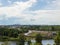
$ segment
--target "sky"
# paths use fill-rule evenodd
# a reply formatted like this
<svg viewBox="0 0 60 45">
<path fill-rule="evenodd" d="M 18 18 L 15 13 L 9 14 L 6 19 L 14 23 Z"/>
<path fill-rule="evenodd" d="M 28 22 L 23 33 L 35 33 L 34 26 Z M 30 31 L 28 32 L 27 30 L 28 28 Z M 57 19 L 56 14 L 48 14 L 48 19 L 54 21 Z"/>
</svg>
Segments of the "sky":
<svg viewBox="0 0 60 45">
<path fill-rule="evenodd" d="M 0 25 L 10 25 L 15 24 L 28 25 L 60 25 L 60 0 L 0 0 Z"/>
</svg>

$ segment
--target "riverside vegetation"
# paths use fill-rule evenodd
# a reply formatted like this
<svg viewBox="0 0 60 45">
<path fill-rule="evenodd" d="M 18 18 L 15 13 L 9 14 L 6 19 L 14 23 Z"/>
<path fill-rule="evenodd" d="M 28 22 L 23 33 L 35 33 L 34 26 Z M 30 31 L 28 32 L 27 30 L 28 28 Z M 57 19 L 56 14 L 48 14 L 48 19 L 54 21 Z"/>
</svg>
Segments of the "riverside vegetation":
<svg viewBox="0 0 60 45">
<path fill-rule="evenodd" d="M 52 38 L 55 42 L 55 44 L 53 45 L 60 45 L 60 33 L 59 29 L 60 31 L 60 26 L 23 26 L 17 27 L 11 28 L 13 27 L 3 26 L 5 27 L 0 27 L 0 41 L 4 41 L 5 43 L 1 45 L 8 45 L 8 41 L 16 41 L 17 43 L 17 45 L 25 45 L 25 42 L 28 42 L 28 45 L 32 45 L 31 40 L 31 39 L 35 39 L 36 43 L 33 45 L 42 45 L 42 40 L 45 38 L 46 39 L 48 38 L 43 37 L 42 36 L 40 33 L 38 33 L 34 36 L 29 35 L 31 36 L 25 36 L 24 33 L 26 33 L 30 30 L 42 31 L 55 32 L 56 32 L 56 35 L 54 36 L 52 36 L 51 40 Z M 47 36 L 45 36 L 49 38 L 48 39 L 51 39 Z M 46 44 L 49 45 L 51 44 Z M 34 34 L 34 33 L 33 32 L 33 34 Z"/>
</svg>

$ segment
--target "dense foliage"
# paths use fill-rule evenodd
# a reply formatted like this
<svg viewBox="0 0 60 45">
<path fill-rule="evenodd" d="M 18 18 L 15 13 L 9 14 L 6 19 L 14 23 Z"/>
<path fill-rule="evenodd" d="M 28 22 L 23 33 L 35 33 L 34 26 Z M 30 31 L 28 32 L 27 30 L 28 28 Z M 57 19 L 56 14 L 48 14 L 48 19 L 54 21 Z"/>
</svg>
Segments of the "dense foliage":
<svg viewBox="0 0 60 45">
<path fill-rule="evenodd" d="M 0 28 L 0 40 L 3 39 L 8 39 L 8 37 L 10 37 L 17 38 L 20 32 L 19 30 L 15 29 L 4 28 Z"/>
<path fill-rule="evenodd" d="M 39 34 L 37 34 L 35 38 L 36 38 L 35 41 L 36 39 L 36 43 L 40 43 L 40 45 L 42 45 L 42 36 Z"/>
<path fill-rule="evenodd" d="M 20 34 L 19 37 L 19 45 L 25 45 L 25 41 L 26 39 L 24 35 L 22 34 Z"/>
<path fill-rule="evenodd" d="M 56 45 L 60 45 L 60 30 L 55 38 L 55 43 Z"/>
<path fill-rule="evenodd" d="M 46 31 L 59 31 L 60 29 L 60 25 L 19 25 L 15 26 L 0 26 L 0 30 L 4 31 L 2 30 L 8 30 L 8 28 L 12 29 L 13 28 L 15 30 L 20 30 L 20 32 L 28 32 L 28 30 L 33 30 Z"/>
</svg>

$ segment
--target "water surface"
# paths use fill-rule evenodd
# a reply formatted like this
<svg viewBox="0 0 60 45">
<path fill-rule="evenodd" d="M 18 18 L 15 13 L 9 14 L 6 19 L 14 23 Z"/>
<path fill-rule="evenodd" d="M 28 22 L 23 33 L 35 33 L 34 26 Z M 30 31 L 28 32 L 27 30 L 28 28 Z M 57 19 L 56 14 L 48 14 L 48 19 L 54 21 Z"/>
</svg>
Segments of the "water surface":
<svg viewBox="0 0 60 45">
<path fill-rule="evenodd" d="M 54 44 L 54 40 L 42 40 L 42 44 L 45 45 L 49 44 L 52 45 Z M 17 42 L 15 41 L 8 41 L 8 45 L 17 45 Z M 33 43 L 37 42 L 35 40 L 31 40 L 32 44 L 33 45 L 35 44 Z M 4 44 L 4 42 L 0 42 L 0 45 Z M 25 41 L 25 45 L 28 45 L 27 41 L 26 43 Z"/>
</svg>

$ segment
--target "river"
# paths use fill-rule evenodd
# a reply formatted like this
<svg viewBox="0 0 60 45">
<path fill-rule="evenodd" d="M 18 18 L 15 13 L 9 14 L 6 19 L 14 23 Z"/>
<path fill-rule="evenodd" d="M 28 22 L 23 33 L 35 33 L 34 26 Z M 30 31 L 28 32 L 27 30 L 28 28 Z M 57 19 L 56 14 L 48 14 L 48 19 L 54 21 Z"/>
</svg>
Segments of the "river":
<svg viewBox="0 0 60 45">
<path fill-rule="evenodd" d="M 54 40 L 42 40 L 42 44 L 45 45 L 49 44 L 52 45 L 54 44 Z M 13 41 L 8 41 L 9 44 L 7 45 L 17 45 L 17 42 Z M 35 41 L 36 40 L 31 40 L 32 44 L 33 45 L 34 45 Z M 0 45 L 4 44 L 4 42 L 0 42 Z M 27 42 L 25 42 L 25 45 L 27 45 Z"/>
<path fill-rule="evenodd" d="M 53 45 L 54 43 L 55 45 L 54 40 L 42 40 L 42 45 L 47 45 L 48 44 Z M 31 40 L 32 44 L 33 45 L 35 44 L 33 43 L 37 42 L 35 40 Z M 26 44 L 24 45 L 27 45 L 27 41 Z"/>
</svg>

